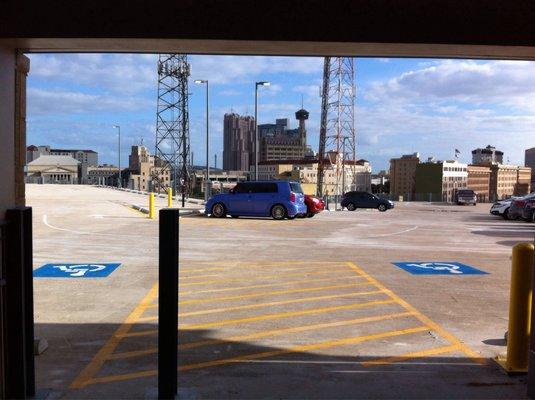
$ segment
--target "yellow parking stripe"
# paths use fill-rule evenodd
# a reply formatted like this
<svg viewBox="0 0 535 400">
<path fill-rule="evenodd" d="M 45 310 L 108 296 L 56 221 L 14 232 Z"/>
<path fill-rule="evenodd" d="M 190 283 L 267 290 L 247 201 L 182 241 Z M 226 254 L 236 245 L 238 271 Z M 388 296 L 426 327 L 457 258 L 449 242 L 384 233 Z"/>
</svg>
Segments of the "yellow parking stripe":
<svg viewBox="0 0 535 400">
<path fill-rule="evenodd" d="M 244 355 L 223 359 L 180 366 L 177 371 L 182 372 L 198 369 L 213 367 L 232 363 L 243 362 L 295 353 L 298 353 L 360 343 L 366 341 L 416 333 L 429 329 L 425 326 L 420 326 L 401 330 L 396 330 L 361 336 L 347 338 L 304 345 L 295 346 L 288 349 L 282 349 Z M 103 383 L 120 381 L 153 376 L 157 375 L 157 369 L 144 371 L 127 374 L 105 376 L 91 379 L 87 384 Z"/>
<path fill-rule="evenodd" d="M 380 358 L 379 359 L 362 362 L 361 364 L 366 366 L 375 365 L 381 365 L 390 364 L 398 362 L 402 362 L 410 359 L 426 357 L 426 356 L 442 354 L 451 352 L 457 350 L 459 350 L 459 346 L 455 345 L 446 346 L 415 352 L 406 353 L 402 355 L 390 357 Z"/>
<path fill-rule="evenodd" d="M 302 293 L 309 292 L 345 288 L 363 286 L 372 285 L 368 282 L 364 282 L 362 283 L 356 283 L 337 285 L 333 285 L 295 289 L 280 290 L 276 291 L 254 293 L 242 295 L 221 297 L 201 299 L 196 299 L 179 301 L 179 305 L 196 304 L 214 302 L 228 301 L 237 300 L 248 299 L 258 297 L 286 294 Z"/>
<path fill-rule="evenodd" d="M 291 311 L 280 313 L 267 314 L 244 318 L 224 320 L 207 323 L 191 324 L 182 324 L 181 329 L 204 329 L 224 326 L 229 325 L 246 323 L 269 320 L 286 318 L 290 317 L 308 315 L 344 310 L 354 309 L 386 304 L 395 303 L 395 300 L 379 300 L 377 301 L 373 301 L 361 303 L 355 303 L 346 305 L 318 308 L 296 311 Z"/>
<path fill-rule="evenodd" d="M 381 290 L 400 305 L 409 311 L 414 312 L 415 317 L 434 331 L 451 343 L 459 347 L 459 349 L 469 356 L 472 360 L 482 364 L 486 363 L 486 360 L 466 345 L 459 339 L 450 333 L 426 316 L 421 313 L 414 307 L 402 299 L 375 279 L 369 275 L 355 264 L 350 261 L 346 264 L 358 274 L 362 276 Z"/>
<path fill-rule="evenodd" d="M 179 313 L 179 317 L 184 317 L 209 314 L 217 313 L 240 310 L 266 307 L 289 304 L 306 302 L 311 301 L 332 299 L 339 298 L 360 296 L 363 295 L 378 294 L 383 292 L 379 290 L 375 290 L 375 291 L 348 293 L 333 295 L 319 296 L 307 298 L 303 298 L 270 302 L 266 303 L 250 304 L 246 305 L 222 308 L 203 310 L 183 313 Z M 140 318 L 137 322 L 148 322 L 158 320 L 157 316 Z"/>
<path fill-rule="evenodd" d="M 238 290 L 249 289 L 257 289 L 271 287 L 283 286 L 292 285 L 298 283 L 324 282 L 331 281 L 338 281 L 341 279 L 362 278 L 360 277 L 352 277 L 342 276 L 339 278 L 329 278 L 309 279 L 305 279 L 294 281 L 289 281 L 281 283 L 268 283 L 261 285 L 240 286 L 236 287 L 220 289 L 204 290 L 200 290 L 189 292 L 181 292 L 179 287 L 179 295 L 182 296 L 192 294 L 219 293 L 224 292 L 230 292 Z"/>
<path fill-rule="evenodd" d="M 142 314 L 149 303 L 157 296 L 158 284 L 155 284 L 139 304 L 130 314 L 123 323 L 110 338 L 81 373 L 77 376 L 70 386 L 71 389 L 76 389 L 84 387 L 101 368 L 110 354 L 112 354 L 119 343 L 121 336 L 129 331 L 133 325 Z"/>
</svg>

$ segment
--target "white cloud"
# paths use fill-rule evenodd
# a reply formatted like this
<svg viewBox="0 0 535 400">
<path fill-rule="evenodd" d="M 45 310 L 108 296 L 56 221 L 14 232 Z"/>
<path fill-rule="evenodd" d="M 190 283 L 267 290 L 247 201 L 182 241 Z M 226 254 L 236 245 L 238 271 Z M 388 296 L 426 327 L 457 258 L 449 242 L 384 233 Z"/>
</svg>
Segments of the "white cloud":
<svg viewBox="0 0 535 400">
<path fill-rule="evenodd" d="M 27 92 L 28 94 L 28 105 L 29 115 L 47 115 L 70 114 L 87 114 L 99 112 L 108 112 L 112 113 L 116 112 L 140 110 L 154 105 L 146 99 L 127 96 L 123 97 L 100 94 L 88 94 L 80 92 L 61 90 L 48 90 L 30 87 Z"/>
<path fill-rule="evenodd" d="M 366 96 L 371 100 L 389 100 L 410 99 L 414 101 L 456 101 L 475 104 L 498 104 L 525 110 L 535 111 L 535 62 L 521 61 L 496 61 L 486 62 L 447 60 L 425 65 L 419 69 L 409 71 L 387 81 L 374 82 Z"/>
</svg>

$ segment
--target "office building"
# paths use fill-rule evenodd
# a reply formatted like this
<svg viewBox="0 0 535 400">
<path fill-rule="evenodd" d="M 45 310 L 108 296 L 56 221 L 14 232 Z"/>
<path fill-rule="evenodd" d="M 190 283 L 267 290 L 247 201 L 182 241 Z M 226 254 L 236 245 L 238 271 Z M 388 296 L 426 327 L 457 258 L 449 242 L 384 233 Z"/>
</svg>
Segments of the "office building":
<svg viewBox="0 0 535 400">
<path fill-rule="evenodd" d="M 294 114 L 299 123 L 298 128 L 294 129 L 290 129 L 289 123 L 289 119 L 277 119 L 275 124 L 263 124 L 258 126 L 259 139 L 260 143 L 260 161 L 282 160 L 293 159 L 301 159 L 305 157 L 309 151 L 307 147 L 306 134 L 306 121 L 309 117 L 309 112 L 304 109 L 300 109 Z"/>
<path fill-rule="evenodd" d="M 468 165 L 467 170 L 467 188 L 473 190 L 476 194 L 479 202 L 486 202 L 490 201 L 490 185 L 491 169 L 489 166 L 477 165 Z"/>
<path fill-rule="evenodd" d="M 429 161 L 425 163 L 421 163 L 416 166 L 415 177 L 415 196 L 409 200 L 424 201 L 431 201 L 454 202 L 456 193 L 460 189 L 467 188 L 468 177 L 467 164 L 460 163 L 456 160 L 451 160 L 447 161 Z"/>
<path fill-rule="evenodd" d="M 254 149 L 255 121 L 253 117 L 249 116 L 241 116 L 235 113 L 224 114 L 223 152 L 223 170 L 236 171 L 248 171 L 251 164 L 254 164 Z"/>
<path fill-rule="evenodd" d="M 111 165 L 104 164 L 100 166 L 92 166 L 88 167 L 87 172 L 87 184 L 96 185 L 102 185 L 115 186 L 117 185 L 118 171 L 119 171 L 118 167 Z"/>
<path fill-rule="evenodd" d="M 419 153 L 412 153 L 414 154 L 403 155 L 399 158 L 390 159 L 390 192 L 396 199 L 400 196 L 405 196 L 405 198 L 413 196 L 415 192 L 415 179 L 416 167 L 420 162 Z"/>
<path fill-rule="evenodd" d="M 525 150 L 525 161 L 524 165 L 531 168 L 531 188 L 533 189 L 535 186 L 535 147 L 528 149 Z"/>
<path fill-rule="evenodd" d="M 277 160 L 261 161 L 259 164 L 259 179 L 263 180 L 280 179 L 287 179 L 299 181 L 307 194 L 316 194 L 317 184 L 318 158 L 310 158 L 308 159 L 297 159 Z M 336 164 L 331 164 L 329 160 L 325 160 L 324 168 L 324 194 L 334 194 L 338 192 L 345 192 L 350 190 L 365 191 L 371 191 L 371 172 L 372 168 L 369 162 L 365 160 L 346 160 L 344 170 L 345 178 L 337 182 L 336 171 Z M 345 182 L 345 191 L 341 186 Z M 342 168 L 342 163 L 337 164 Z M 353 169 L 355 174 L 353 177 Z"/>
<path fill-rule="evenodd" d="M 503 161 L 503 152 L 495 149 L 497 148 L 489 145 L 485 148 L 478 148 L 472 151 L 472 164 L 476 165 L 497 163 L 502 165 Z"/>
</svg>

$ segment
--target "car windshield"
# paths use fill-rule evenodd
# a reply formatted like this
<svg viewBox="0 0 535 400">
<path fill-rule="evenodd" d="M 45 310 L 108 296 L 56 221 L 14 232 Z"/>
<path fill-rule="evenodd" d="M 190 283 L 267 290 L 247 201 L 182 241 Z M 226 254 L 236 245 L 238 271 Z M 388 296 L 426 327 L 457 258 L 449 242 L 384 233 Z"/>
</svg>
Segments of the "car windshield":
<svg viewBox="0 0 535 400">
<path fill-rule="evenodd" d="M 474 195 L 474 194 L 473 190 L 459 190 L 458 194 L 461 195 Z"/>
<path fill-rule="evenodd" d="M 303 191 L 300 184 L 295 182 L 290 182 L 290 187 L 292 192 L 302 194 L 303 192 Z"/>
</svg>

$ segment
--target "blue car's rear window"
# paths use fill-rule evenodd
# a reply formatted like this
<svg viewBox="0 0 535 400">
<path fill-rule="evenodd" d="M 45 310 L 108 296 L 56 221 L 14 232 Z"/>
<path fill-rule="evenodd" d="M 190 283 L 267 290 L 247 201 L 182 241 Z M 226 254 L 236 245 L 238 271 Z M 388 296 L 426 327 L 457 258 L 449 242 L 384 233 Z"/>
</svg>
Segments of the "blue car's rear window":
<svg viewBox="0 0 535 400">
<path fill-rule="evenodd" d="M 299 193 L 302 194 L 303 192 L 303 191 L 300 184 L 299 183 L 291 182 L 290 185 L 291 191 L 295 193 Z"/>
</svg>

